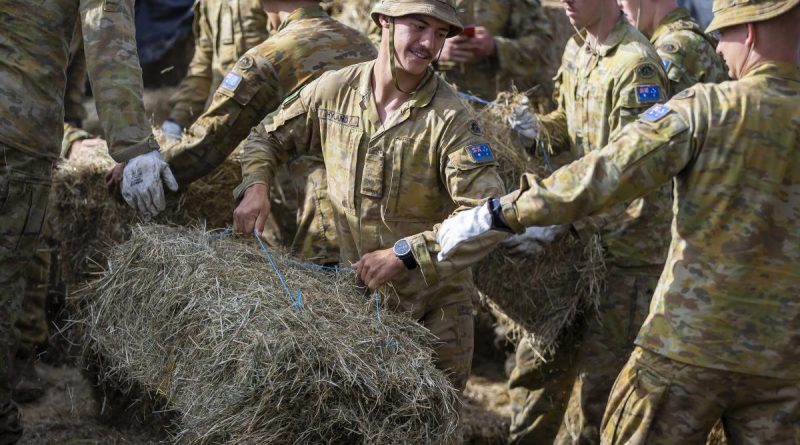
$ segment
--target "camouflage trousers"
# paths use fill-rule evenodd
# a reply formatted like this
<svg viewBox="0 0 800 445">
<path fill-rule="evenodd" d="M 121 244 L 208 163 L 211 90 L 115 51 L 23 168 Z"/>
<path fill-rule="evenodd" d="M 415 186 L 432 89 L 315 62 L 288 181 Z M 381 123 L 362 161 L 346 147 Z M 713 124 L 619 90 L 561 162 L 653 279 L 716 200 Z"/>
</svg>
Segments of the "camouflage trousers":
<svg viewBox="0 0 800 445">
<path fill-rule="evenodd" d="M 526 356 L 525 345 L 518 351 L 516 364 L 510 382 L 513 412 L 512 417 L 511 436 L 515 443 L 522 444 L 554 443 L 559 444 L 600 444 L 600 428 L 608 397 L 615 380 L 634 348 L 634 340 L 649 310 L 649 304 L 661 272 L 660 267 L 628 268 L 609 266 L 605 291 L 598 305 L 597 314 L 589 314 L 577 339 L 565 339 L 556 354 L 547 364 L 534 365 L 530 353 Z"/>
<path fill-rule="evenodd" d="M 675 361 L 650 351 L 637 347 L 615 383 L 603 422 L 602 444 L 703 445 L 713 426 L 720 418 L 729 445 L 752 444 L 789 445 L 800 444 L 800 380 L 787 380 L 743 374 L 695 366 Z"/>
<path fill-rule="evenodd" d="M 34 354 L 36 347 L 45 343 L 48 335 L 48 327 L 46 310 L 50 275 L 51 257 L 53 253 L 52 245 L 43 237 L 39 243 L 32 258 L 25 270 L 25 289 L 21 306 L 15 326 L 18 334 L 18 346 L 17 355 L 28 358 Z"/>
<path fill-rule="evenodd" d="M 36 158 L 0 144 L 0 227 L 0 443 L 12 443 L 21 433 L 16 407 L 10 399 L 9 374 L 12 357 L 16 351 L 17 337 L 14 326 L 18 315 L 24 290 L 24 274 L 26 266 L 33 256 L 45 216 L 50 185 L 52 161 L 48 159 Z"/>
<path fill-rule="evenodd" d="M 463 392 L 470 374 L 474 349 L 474 322 L 471 301 L 450 304 L 428 311 L 419 322 L 429 330 L 438 340 L 434 350 L 436 366 L 448 373 L 451 383 L 458 390 Z"/>
</svg>

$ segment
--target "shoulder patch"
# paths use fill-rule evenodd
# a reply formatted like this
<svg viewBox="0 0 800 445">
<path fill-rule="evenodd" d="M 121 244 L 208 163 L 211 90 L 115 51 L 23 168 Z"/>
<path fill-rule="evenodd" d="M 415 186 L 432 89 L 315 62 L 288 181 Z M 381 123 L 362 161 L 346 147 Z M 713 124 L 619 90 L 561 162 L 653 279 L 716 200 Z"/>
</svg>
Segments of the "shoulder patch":
<svg viewBox="0 0 800 445">
<path fill-rule="evenodd" d="M 646 85 L 642 86 L 636 86 L 637 99 L 640 104 L 652 103 L 657 102 L 661 100 L 661 87 L 657 85 Z"/>
<path fill-rule="evenodd" d="M 690 89 L 686 89 L 676 94 L 672 99 L 687 99 L 693 97 L 694 97 L 695 93 L 691 88 Z"/>
<path fill-rule="evenodd" d="M 637 76 L 644 78 L 653 78 L 656 74 L 656 69 L 652 65 L 648 64 L 637 66 L 636 71 Z"/>
<path fill-rule="evenodd" d="M 489 143 L 485 143 L 483 144 L 475 144 L 467 146 L 466 148 L 470 156 L 474 162 L 479 163 L 486 163 L 494 161 L 495 157 Z"/>
<path fill-rule="evenodd" d="M 294 93 L 292 93 L 283 100 L 282 105 L 288 105 L 299 97 L 302 90 L 302 88 L 297 89 Z"/>
<path fill-rule="evenodd" d="M 247 70 L 247 69 L 251 68 L 254 64 L 254 60 L 252 56 L 246 55 L 240 59 L 238 63 L 240 68 Z"/>
<path fill-rule="evenodd" d="M 221 87 L 231 92 L 234 92 L 242 80 L 242 76 L 232 71 L 226 75 L 221 84 Z"/>
<path fill-rule="evenodd" d="M 664 43 L 658 47 L 658 50 L 662 51 L 666 53 L 671 54 L 677 53 L 679 49 L 677 45 L 673 43 Z"/>
<path fill-rule="evenodd" d="M 482 135 L 482 131 L 480 126 L 477 121 L 473 120 L 471 120 L 469 124 L 469 128 L 471 133 L 475 135 L 480 136 Z"/>
<path fill-rule="evenodd" d="M 650 108 L 640 115 L 641 119 L 651 122 L 657 122 L 668 114 L 672 111 L 667 105 L 660 104 L 656 104 Z"/>
</svg>

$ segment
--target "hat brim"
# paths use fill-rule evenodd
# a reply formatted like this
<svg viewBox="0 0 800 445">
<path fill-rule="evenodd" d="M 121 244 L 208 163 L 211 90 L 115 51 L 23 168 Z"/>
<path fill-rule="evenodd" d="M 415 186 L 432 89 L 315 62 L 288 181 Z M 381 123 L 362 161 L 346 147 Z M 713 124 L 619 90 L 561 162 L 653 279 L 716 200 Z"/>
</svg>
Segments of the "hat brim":
<svg viewBox="0 0 800 445">
<path fill-rule="evenodd" d="M 706 34 L 724 28 L 749 23 L 767 20 L 777 17 L 800 4 L 800 0 L 792 0 L 781 3 L 776 2 L 775 4 L 767 6 L 763 4 L 732 7 L 721 11 L 714 11 L 714 16 L 706 30 Z"/>
<path fill-rule="evenodd" d="M 432 17 L 447 23 L 450 27 L 447 37 L 450 38 L 460 34 L 463 30 L 463 26 L 458 19 L 454 9 L 442 2 L 425 3 L 404 3 L 382 2 L 378 3 L 373 9 L 371 13 L 372 19 L 380 28 L 379 15 L 383 15 L 394 18 L 399 17 L 418 14 Z"/>
</svg>

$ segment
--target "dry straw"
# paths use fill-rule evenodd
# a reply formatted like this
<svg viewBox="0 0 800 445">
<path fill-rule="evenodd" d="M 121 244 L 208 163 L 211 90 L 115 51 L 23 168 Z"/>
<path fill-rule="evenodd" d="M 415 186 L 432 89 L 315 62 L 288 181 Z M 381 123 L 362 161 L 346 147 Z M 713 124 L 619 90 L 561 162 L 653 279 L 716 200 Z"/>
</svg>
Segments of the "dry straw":
<svg viewBox="0 0 800 445">
<path fill-rule="evenodd" d="M 403 314 L 384 312 L 377 318 L 374 300 L 357 287 L 351 271 L 333 272 L 298 266 L 282 254 L 272 252 L 293 295 L 300 288 L 305 308 L 295 307 L 253 239 L 239 240 L 232 238 L 213 240 L 202 230 L 151 225 L 134 227 L 130 240 L 109 252 L 107 271 L 79 293 L 87 356 L 102 356 L 104 367 L 103 380 L 132 382 L 161 397 L 179 415 L 174 439 L 179 443 L 388 444 L 439 443 L 454 433 L 457 417 L 457 395 L 445 375 L 434 367 L 431 347 L 435 338 L 423 327 Z"/>
<path fill-rule="evenodd" d="M 502 245 L 474 268 L 475 281 L 485 305 L 510 332 L 514 340 L 525 336 L 541 360 L 546 360 L 554 351 L 560 340 L 580 318 L 581 314 L 593 310 L 604 286 L 605 264 L 599 238 L 582 241 L 570 234 L 546 247 L 541 254 L 534 256 L 514 256 Z M 552 157 L 549 135 L 542 134 L 534 157 L 524 148 L 530 144 L 506 125 L 507 118 L 515 107 L 525 103 L 524 95 L 514 92 L 500 94 L 493 104 L 476 112 L 475 117 L 479 121 L 484 134 L 490 141 L 499 163 L 499 172 L 508 190 L 518 189 L 520 176 L 529 171 L 543 177 L 550 174 L 545 158 L 556 168 L 565 160 Z M 536 111 L 541 111 L 545 105 L 535 103 Z"/>
</svg>

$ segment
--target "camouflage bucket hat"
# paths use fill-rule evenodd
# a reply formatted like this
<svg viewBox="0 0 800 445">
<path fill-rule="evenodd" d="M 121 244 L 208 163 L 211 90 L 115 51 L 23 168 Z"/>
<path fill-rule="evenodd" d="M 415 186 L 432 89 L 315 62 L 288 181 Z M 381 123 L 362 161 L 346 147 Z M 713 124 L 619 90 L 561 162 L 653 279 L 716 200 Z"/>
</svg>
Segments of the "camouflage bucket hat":
<svg viewBox="0 0 800 445">
<path fill-rule="evenodd" d="M 398 17 L 415 14 L 430 16 L 442 21 L 450 25 L 450 31 L 447 38 L 460 34 L 463 30 L 463 26 L 457 17 L 454 0 L 381 0 L 374 7 L 371 13 L 372 20 L 380 27 L 378 16 L 380 14 L 390 17 Z"/>
<path fill-rule="evenodd" d="M 726 27 L 767 20 L 778 16 L 790 10 L 794 7 L 800 4 L 800 0 L 714 0 L 713 7 L 714 17 L 705 32 L 709 33 Z"/>
</svg>

